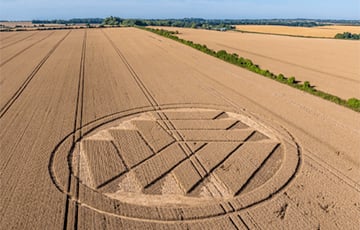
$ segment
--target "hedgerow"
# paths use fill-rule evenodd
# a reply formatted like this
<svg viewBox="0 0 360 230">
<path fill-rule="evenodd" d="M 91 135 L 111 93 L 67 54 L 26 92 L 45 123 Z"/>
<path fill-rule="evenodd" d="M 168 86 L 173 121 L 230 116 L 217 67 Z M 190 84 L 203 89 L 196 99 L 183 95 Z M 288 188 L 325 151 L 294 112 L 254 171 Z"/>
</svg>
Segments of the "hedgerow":
<svg viewBox="0 0 360 230">
<path fill-rule="evenodd" d="M 224 50 L 215 51 L 209 48 L 205 45 L 198 44 L 178 37 L 173 34 L 178 34 L 177 32 L 169 31 L 162 29 L 156 29 L 144 27 L 137 27 L 151 32 L 152 32 L 179 42 L 203 52 L 210 55 L 227 62 L 238 66 L 246 69 L 250 71 L 272 79 L 282 83 L 306 92 L 324 99 L 346 107 L 358 112 L 360 112 L 360 100 L 355 98 L 350 98 L 349 100 L 345 100 L 334 95 L 318 90 L 311 86 L 310 82 L 306 81 L 301 84 L 300 82 L 296 80 L 294 76 L 288 78 L 282 74 L 277 75 L 268 70 L 261 69 L 259 65 L 255 64 L 250 60 L 243 57 L 239 57 L 236 53 L 231 54 Z"/>
</svg>

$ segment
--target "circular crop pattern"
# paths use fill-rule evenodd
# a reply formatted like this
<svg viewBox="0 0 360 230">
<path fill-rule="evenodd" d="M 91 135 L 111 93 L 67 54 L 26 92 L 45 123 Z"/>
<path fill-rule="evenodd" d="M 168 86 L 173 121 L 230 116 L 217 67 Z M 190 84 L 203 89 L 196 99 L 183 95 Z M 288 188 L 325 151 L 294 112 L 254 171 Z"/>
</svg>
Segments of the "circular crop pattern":
<svg viewBox="0 0 360 230">
<path fill-rule="evenodd" d="M 145 112 L 122 118 L 95 130 L 82 138 L 72 148 L 68 160 L 70 172 L 69 177 L 77 182 L 77 194 L 71 190 L 67 191 L 78 202 L 96 210 L 117 215 L 143 219 L 176 220 L 183 220 L 197 218 L 209 218 L 245 208 L 269 198 L 287 184 L 296 172 L 299 161 L 299 154 L 295 143 L 288 140 L 284 141 L 276 132 L 241 114 L 212 109 L 195 109 L 165 109 Z"/>
</svg>

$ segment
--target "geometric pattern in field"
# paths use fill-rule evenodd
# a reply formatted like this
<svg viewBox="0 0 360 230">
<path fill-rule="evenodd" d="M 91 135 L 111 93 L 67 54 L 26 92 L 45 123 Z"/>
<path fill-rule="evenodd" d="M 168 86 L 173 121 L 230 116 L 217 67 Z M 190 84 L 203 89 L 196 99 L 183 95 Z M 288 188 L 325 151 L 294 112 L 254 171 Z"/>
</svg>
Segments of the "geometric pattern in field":
<svg viewBox="0 0 360 230">
<path fill-rule="evenodd" d="M 80 149 L 79 154 L 80 164 L 79 177 L 81 182 L 92 189 L 112 198 L 130 203 L 151 205 L 187 203 L 196 204 L 196 200 L 203 202 L 207 200 L 221 200 L 230 199 L 258 188 L 268 181 L 280 168 L 284 153 L 284 149 L 280 141 L 267 130 L 248 119 L 235 114 L 217 110 L 194 109 L 174 110 L 148 112 L 126 119 L 109 128 L 103 129 L 88 136 L 79 143 Z"/>
</svg>

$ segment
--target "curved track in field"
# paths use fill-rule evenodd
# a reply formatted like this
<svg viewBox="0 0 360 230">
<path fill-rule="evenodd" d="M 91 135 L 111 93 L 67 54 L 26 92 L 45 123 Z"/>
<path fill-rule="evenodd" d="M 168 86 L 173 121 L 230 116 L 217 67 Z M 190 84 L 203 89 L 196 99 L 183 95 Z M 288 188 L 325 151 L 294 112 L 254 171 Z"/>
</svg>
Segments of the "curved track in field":
<svg viewBox="0 0 360 230">
<path fill-rule="evenodd" d="M 356 225 L 357 208 L 356 198 L 360 190 L 356 181 L 357 157 L 358 114 L 235 67 L 170 40 L 133 28 L 115 29 L 88 29 L 62 33 L 41 45 L 43 56 L 33 61 L 31 73 L 14 69 L 17 79 L 24 79 L 20 85 L 13 84 L 14 93 L 2 109 L 0 115 L 1 128 L 0 179 L 5 185 L 0 191 L 2 227 L 19 228 L 26 226 L 42 229 L 171 229 L 210 229 L 299 228 L 310 229 L 319 227 L 330 229 L 340 225 L 350 229 Z M 10 79 L 15 60 L 19 61 L 38 45 L 34 45 L 2 67 Z"/>
</svg>

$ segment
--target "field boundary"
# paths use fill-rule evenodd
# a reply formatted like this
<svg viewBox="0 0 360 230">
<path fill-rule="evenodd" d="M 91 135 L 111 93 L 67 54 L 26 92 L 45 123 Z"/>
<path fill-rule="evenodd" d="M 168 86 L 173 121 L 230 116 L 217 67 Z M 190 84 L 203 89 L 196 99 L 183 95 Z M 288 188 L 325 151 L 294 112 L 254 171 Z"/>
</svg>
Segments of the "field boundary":
<svg viewBox="0 0 360 230">
<path fill-rule="evenodd" d="M 313 36 L 308 35 L 304 35 L 286 34 L 275 33 L 265 32 L 251 31 L 236 29 L 231 30 L 231 31 L 243 33 L 261 34 L 266 35 L 284 36 L 289 37 L 305 38 L 320 39 L 329 39 L 344 40 L 348 40 L 355 41 L 360 39 L 358 38 L 349 38 L 343 37 L 341 36 L 345 36 L 346 33 L 352 34 L 356 36 L 358 35 L 355 33 L 346 32 L 346 31 L 342 33 L 338 33 L 332 37 Z"/>
<path fill-rule="evenodd" d="M 290 37 L 305 38 L 326 39 L 336 39 L 333 37 L 319 37 L 313 36 L 299 35 L 283 34 L 275 33 L 261 32 L 251 31 L 236 29 L 232 30 L 231 31 L 242 33 L 260 34 L 267 35 L 283 36 Z"/>
<path fill-rule="evenodd" d="M 205 45 L 198 44 L 188 40 L 182 39 L 176 36 L 177 33 L 175 32 L 162 29 L 157 29 L 142 27 L 136 27 L 136 28 L 151 32 L 178 42 L 191 47 L 209 55 L 229 63 L 240 67 L 263 76 L 277 81 L 281 83 L 308 93 L 345 107 L 350 109 L 356 112 L 360 112 L 360 100 L 356 98 L 350 98 L 346 100 L 339 97 L 323 91 L 315 89 L 308 81 L 303 82 L 302 84 L 293 77 L 286 77 L 282 74 L 277 75 L 268 70 L 261 69 L 259 65 L 255 64 L 249 59 L 243 57 L 239 57 L 236 53 L 231 54 L 224 50 L 215 51 L 209 48 Z"/>
<path fill-rule="evenodd" d="M 273 57 L 260 54 L 255 52 L 251 52 L 247 50 L 240 49 L 221 43 L 216 43 L 216 45 L 222 46 L 227 48 L 232 49 L 237 51 L 254 55 L 274 61 L 279 62 L 285 64 L 291 65 L 299 68 L 308 70 L 322 74 L 324 74 L 336 78 L 344 80 L 355 83 L 359 82 L 358 81 L 350 78 L 341 76 L 336 74 L 329 73 L 324 71 L 318 70 L 314 68 L 302 66 L 302 65 L 288 61 L 284 61 L 284 60 Z"/>
</svg>

